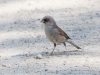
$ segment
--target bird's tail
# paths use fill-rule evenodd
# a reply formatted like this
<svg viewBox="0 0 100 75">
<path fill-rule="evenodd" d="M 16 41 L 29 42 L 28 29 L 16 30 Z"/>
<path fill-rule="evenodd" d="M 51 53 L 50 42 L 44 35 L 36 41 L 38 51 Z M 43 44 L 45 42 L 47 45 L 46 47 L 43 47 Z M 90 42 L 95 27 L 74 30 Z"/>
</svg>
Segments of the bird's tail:
<svg viewBox="0 0 100 75">
<path fill-rule="evenodd" d="M 78 49 L 82 49 L 80 47 L 75 44 L 70 40 L 67 40 L 68 44 L 69 43 Z"/>
</svg>

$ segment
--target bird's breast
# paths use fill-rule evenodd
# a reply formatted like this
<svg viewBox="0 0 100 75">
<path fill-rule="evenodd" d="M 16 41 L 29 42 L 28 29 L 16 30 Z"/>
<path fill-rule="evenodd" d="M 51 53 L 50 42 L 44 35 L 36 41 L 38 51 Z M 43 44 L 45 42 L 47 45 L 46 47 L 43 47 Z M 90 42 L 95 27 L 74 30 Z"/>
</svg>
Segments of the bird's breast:
<svg viewBox="0 0 100 75">
<path fill-rule="evenodd" d="M 46 36 L 50 41 L 54 43 L 54 40 L 52 32 L 52 27 L 50 26 L 45 26 L 45 32 Z"/>
<path fill-rule="evenodd" d="M 54 31 L 56 30 L 51 27 L 47 27 L 47 29 L 45 26 L 45 33 L 48 39 L 52 42 L 58 44 L 60 44 L 66 41 L 66 38 L 63 36 L 58 34 L 57 31 Z"/>
</svg>

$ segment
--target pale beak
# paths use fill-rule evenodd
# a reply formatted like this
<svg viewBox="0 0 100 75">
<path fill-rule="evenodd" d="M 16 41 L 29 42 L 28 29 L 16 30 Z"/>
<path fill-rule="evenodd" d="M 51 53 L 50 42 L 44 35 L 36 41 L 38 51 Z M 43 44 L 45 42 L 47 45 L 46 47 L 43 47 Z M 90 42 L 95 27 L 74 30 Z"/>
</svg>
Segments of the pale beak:
<svg viewBox="0 0 100 75">
<path fill-rule="evenodd" d="M 44 20 L 39 21 L 43 23 L 44 23 Z"/>
</svg>

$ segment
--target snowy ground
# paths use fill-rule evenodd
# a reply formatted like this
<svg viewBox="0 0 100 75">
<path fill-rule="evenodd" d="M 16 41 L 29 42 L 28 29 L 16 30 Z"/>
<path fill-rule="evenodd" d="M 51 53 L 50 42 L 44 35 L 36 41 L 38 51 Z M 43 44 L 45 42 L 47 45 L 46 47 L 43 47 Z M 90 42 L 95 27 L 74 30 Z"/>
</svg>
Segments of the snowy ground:
<svg viewBox="0 0 100 75">
<path fill-rule="evenodd" d="M 100 75 L 100 0 L 50 0 L 0 0 L 0 75 Z M 81 50 L 75 51 L 78 50 L 69 44 L 67 44 L 67 47 L 69 56 L 66 56 L 65 49 L 63 45 L 60 45 L 56 47 L 55 51 L 53 56 L 50 56 L 50 52 L 52 51 L 53 45 L 51 42 L 49 42 L 44 33 L 44 28 L 43 24 L 40 23 L 40 20 L 46 15 L 48 15 L 53 16 L 59 26 L 72 38 L 74 42 L 82 48 Z M 36 59 L 37 54 L 42 54 L 42 59 Z"/>
</svg>

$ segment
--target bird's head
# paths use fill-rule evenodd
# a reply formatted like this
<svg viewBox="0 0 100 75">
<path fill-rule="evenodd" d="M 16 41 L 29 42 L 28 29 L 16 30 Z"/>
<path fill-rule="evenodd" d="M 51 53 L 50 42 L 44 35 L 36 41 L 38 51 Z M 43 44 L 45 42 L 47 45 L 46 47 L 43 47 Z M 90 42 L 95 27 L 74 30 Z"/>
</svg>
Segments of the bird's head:
<svg viewBox="0 0 100 75">
<path fill-rule="evenodd" d="M 54 19 L 50 16 L 44 16 L 41 21 L 45 26 L 57 25 L 56 24 L 56 23 Z"/>
</svg>

